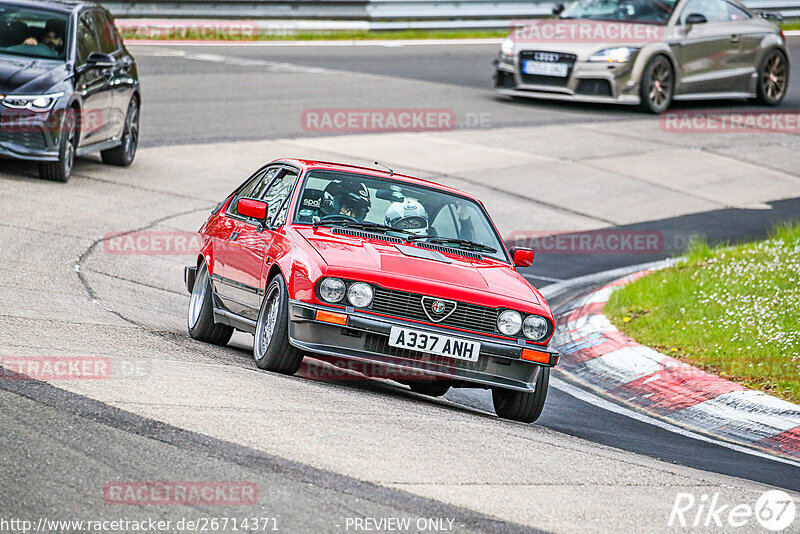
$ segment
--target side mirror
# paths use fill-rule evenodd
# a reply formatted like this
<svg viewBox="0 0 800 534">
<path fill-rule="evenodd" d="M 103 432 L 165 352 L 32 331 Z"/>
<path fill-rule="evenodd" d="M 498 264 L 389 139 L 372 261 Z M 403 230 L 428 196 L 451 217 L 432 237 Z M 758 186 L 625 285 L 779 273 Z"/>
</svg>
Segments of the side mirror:
<svg viewBox="0 0 800 534">
<path fill-rule="evenodd" d="M 114 58 L 110 55 L 98 52 L 93 52 L 88 56 L 86 66 L 93 68 L 110 68 L 115 66 L 115 62 Z"/>
<path fill-rule="evenodd" d="M 704 15 L 697 13 L 690 13 L 685 20 L 685 24 L 688 26 L 690 25 L 708 23 L 707 19 Z"/>
<path fill-rule="evenodd" d="M 534 260 L 535 252 L 531 249 L 518 247 L 514 247 L 510 249 L 512 256 L 514 265 L 517 267 L 529 267 L 533 264 Z"/>
<path fill-rule="evenodd" d="M 552 9 L 552 14 L 556 16 L 560 15 L 564 10 L 566 6 L 562 3 L 557 3 L 559 4 L 554 5 Z"/>
<path fill-rule="evenodd" d="M 267 227 L 267 210 L 268 206 L 266 202 L 259 200 L 243 198 L 237 202 L 237 214 L 254 219 L 260 222 L 262 229 Z"/>
</svg>

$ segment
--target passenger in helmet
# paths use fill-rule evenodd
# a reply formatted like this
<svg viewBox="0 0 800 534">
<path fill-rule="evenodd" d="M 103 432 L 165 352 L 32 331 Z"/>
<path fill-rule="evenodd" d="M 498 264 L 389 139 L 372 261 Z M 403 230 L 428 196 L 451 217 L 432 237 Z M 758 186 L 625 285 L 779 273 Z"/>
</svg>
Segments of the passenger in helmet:
<svg viewBox="0 0 800 534">
<path fill-rule="evenodd" d="M 365 184 L 349 181 L 333 181 L 325 188 L 320 208 L 320 212 L 323 217 L 329 216 L 342 215 L 363 222 L 371 206 L 371 202 L 369 192 Z"/>
<path fill-rule="evenodd" d="M 407 198 L 402 202 L 395 202 L 391 204 L 387 210 L 385 217 L 385 224 L 394 228 L 405 230 L 418 235 L 426 235 L 428 232 L 428 218 L 427 213 L 423 205 L 415 199 Z"/>
</svg>

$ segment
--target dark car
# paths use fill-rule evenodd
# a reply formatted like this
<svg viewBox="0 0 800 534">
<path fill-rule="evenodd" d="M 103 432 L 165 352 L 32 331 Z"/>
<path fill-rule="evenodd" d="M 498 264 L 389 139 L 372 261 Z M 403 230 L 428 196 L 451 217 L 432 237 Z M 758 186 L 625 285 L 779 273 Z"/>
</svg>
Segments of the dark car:
<svg viewBox="0 0 800 534">
<path fill-rule="evenodd" d="M 99 151 L 105 163 L 125 167 L 133 162 L 138 144 L 139 130 L 140 88 L 135 60 L 125 47 L 109 12 L 96 4 L 83 2 L 24 0 L 0 1 L 0 156 L 39 162 L 39 173 L 42 178 L 67 182 L 75 157 Z"/>
</svg>

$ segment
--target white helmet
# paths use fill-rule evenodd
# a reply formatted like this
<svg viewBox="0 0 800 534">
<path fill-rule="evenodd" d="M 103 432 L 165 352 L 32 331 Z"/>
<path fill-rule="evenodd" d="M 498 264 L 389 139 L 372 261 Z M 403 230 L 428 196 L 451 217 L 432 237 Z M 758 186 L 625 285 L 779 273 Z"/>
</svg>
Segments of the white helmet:
<svg viewBox="0 0 800 534">
<path fill-rule="evenodd" d="M 385 224 L 392 227 L 409 231 L 415 234 L 424 235 L 428 232 L 428 217 L 424 206 L 415 199 L 407 198 L 402 202 L 395 202 L 391 204 L 387 210 L 385 217 Z"/>
</svg>

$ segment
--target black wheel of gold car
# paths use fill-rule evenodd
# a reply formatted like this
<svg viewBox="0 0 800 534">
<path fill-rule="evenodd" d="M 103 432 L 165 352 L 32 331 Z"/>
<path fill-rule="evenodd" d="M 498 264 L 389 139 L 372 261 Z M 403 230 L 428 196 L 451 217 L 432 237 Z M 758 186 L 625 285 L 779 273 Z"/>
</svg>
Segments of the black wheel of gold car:
<svg viewBox="0 0 800 534">
<path fill-rule="evenodd" d="M 494 409 L 499 417 L 525 423 L 531 423 L 537 420 L 541 414 L 544 406 L 548 390 L 550 369 L 544 366 L 540 372 L 533 392 L 518 391 L 501 388 L 493 388 L 492 392 Z"/>
<path fill-rule="evenodd" d="M 258 367 L 265 370 L 291 375 L 297 372 L 302 364 L 303 354 L 300 350 L 290 344 L 288 334 L 288 311 L 289 307 L 288 292 L 284 279 L 281 275 L 276 275 L 268 284 L 258 317 L 256 327 L 253 352 L 255 361 Z"/>
<path fill-rule="evenodd" d="M 649 60 L 644 68 L 640 85 L 641 108 L 648 113 L 661 114 L 669 108 L 674 94 L 675 86 L 675 78 L 672 65 L 667 57 L 662 55 L 657 55 Z"/>
<path fill-rule="evenodd" d="M 786 89 L 788 85 L 789 69 L 787 58 L 781 50 L 773 49 L 766 54 L 762 60 L 758 73 L 757 89 L 757 97 L 754 99 L 757 103 L 770 106 L 776 106 L 781 103 L 786 93 Z"/>
</svg>

